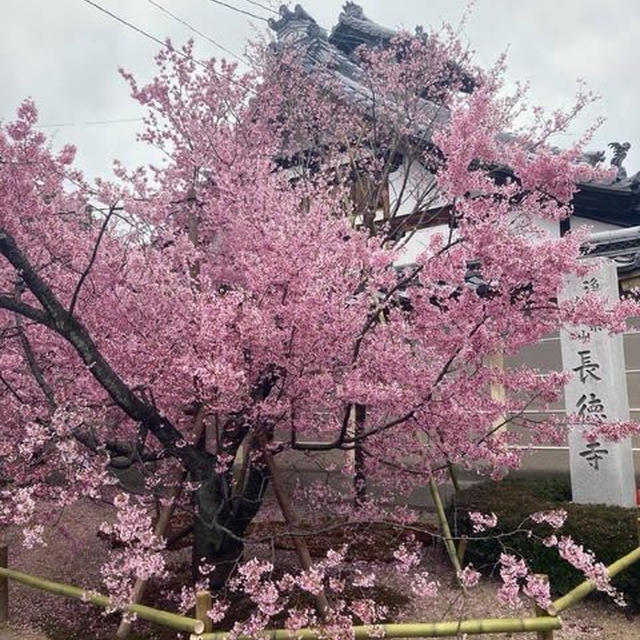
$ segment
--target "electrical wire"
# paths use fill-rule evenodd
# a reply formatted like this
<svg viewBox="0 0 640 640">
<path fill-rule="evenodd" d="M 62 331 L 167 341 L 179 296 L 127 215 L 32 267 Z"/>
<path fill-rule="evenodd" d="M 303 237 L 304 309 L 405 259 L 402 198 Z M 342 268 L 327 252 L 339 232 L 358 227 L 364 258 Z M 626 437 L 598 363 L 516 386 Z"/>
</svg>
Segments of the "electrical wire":
<svg viewBox="0 0 640 640">
<path fill-rule="evenodd" d="M 261 20 L 268 23 L 268 19 L 264 17 L 257 14 L 252 13 L 252 12 L 241 9 L 235 6 L 222 1 L 223 0 L 210 0 L 210 2 L 214 3 L 232 10 L 245 15 Z"/>
<path fill-rule="evenodd" d="M 133 122 L 138 122 L 143 120 L 142 116 L 134 118 L 127 118 L 104 120 L 77 122 L 53 123 L 35 125 L 40 128 L 76 127 L 81 126 L 100 125 L 122 123 Z"/>
<path fill-rule="evenodd" d="M 90 5 L 114 19 L 124 25 L 132 29 L 138 33 L 167 49 L 178 54 L 186 59 L 193 60 L 193 62 L 205 68 L 206 64 L 201 61 L 192 58 L 178 49 L 175 49 L 167 43 L 130 22 L 106 9 L 92 0 L 81 0 Z"/>
<path fill-rule="evenodd" d="M 279 16 L 279 12 L 275 9 L 266 5 L 260 3 L 255 0 L 244 0 L 247 2 L 253 5 L 261 8 L 265 10 L 273 13 Z"/>
<path fill-rule="evenodd" d="M 242 63 L 243 59 L 230 49 L 219 43 L 212 38 L 191 25 L 186 21 L 173 13 L 158 3 L 153 0 L 146 0 L 151 4 L 201 37 L 220 49 L 224 51 Z"/>
<path fill-rule="evenodd" d="M 200 66 L 205 69 L 209 69 L 209 65 L 202 61 L 192 57 L 180 50 L 175 48 L 139 27 L 104 8 L 92 0 L 82 0 L 86 3 L 90 5 L 126 26 L 163 47 Z M 245 84 L 233 78 L 229 78 L 229 81 L 235 84 L 243 85 Z M 256 91 L 251 87 L 247 90 L 256 95 Z"/>
</svg>

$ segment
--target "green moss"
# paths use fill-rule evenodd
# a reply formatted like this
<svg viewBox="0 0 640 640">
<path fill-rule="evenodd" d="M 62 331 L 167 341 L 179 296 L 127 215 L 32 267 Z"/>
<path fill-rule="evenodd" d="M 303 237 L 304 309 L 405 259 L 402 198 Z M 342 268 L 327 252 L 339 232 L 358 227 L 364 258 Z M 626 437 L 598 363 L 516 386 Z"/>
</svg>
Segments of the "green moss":
<svg viewBox="0 0 640 640">
<path fill-rule="evenodd" d="M 498 526 L 491 531 L 492 535 L 504 535 L 502 539 L 470 540 L 465 560 L 489 574 L 494 568 L 500 553 L 506 549 L 526 558 L 532 570 L 549 576 L 553 591 L 557 594 L 565 593 L 584 580 L 581 573 L 559 558 L 557 550 L 545 547 L 536 537 L 545 537 L 554 531 L 546 524 L 537 525 L 526 518 L 533 512 L 561 508 L 568 512 L 568 519 L 558 535 L 570 535 L 577 543 L 594 552 L 598 560 L 608 565 L 637 547 L 638 543 L 638 509 L 601 505 L 582 505 L 570 503 L 570 488 L 567 480 L 535 479 L 508 479 L 499 483 L 487 482 L 475 485 L 458 493 L 447 509 L 456 536 L 480 537 L 484 534 L 473 534 L 468 512 L 479 511 L 484 513 L 495 512 L 498 516 Z M 635 607 L 640 606 L 640 565 L 636 564 L 616 577 L 612 583 L 624 592 L 629 604 Z M 529 537 L 524 533 L 506 535 L 520 527 L 532 530 L 536 536 Z"/>
</svg>

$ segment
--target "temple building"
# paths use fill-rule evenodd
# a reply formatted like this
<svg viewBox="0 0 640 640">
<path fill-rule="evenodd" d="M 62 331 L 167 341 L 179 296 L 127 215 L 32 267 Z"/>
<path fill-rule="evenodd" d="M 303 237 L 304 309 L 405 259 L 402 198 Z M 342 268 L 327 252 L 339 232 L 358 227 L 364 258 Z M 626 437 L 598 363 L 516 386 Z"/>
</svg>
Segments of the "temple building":
<svg viewBox="0 0 640 640">
<path fill-rule="evenodd" d="M 640 172 L 629 176 L 623 164 L 631 144 L 611 142 L 608 152 L 613 177 L 606 181 L 580 184 L 572 202 L 573 210 L 570 217 L 559 222 L 543 223 L 551 234 L 563 235 L 572 229 L 589 226 L 591 233 L 589 247 L 584 249 L 590 255 L 610 258 L 616 265 L 620 295 L 634 295 L 632 290 L 640 286 Z M 345 95 L 366 106 L 371 97 L 354 52 L 359 45 L 384 46 L 398 32 L 370 21 L 357 3 L 347 2 L 331 31 L 322 28 L 299 4 L 292 10 L 282 6 L 279 18 L 268 20 L 276 41 L 284 45 L 299 44 L 301 62 L 307 70 L 328 69 L 341 86 Z M 448 230 L 448 220 L 442 214 L 448 204 L 436 195 L 426 200 L 417 195 L 433 185 L 433 176 L 426 167 L 403 158 L 389 178 L 387 190 L 375 216 L 377 220 L 384 220 L 396 230 L 398 240 L 411 236 L 399 265 L 408 264 L 427 246 L 430 235 Z M 640 421 L 640 318 L 624 336 L 624 357 L 630 418 Z M 554 335 L 524 350 L 511 363 L 525 362 L 544 371 L 563 370 L 559 335 Z M 525 460 L 524 470 L 553 473 L 567 471 L 569 464 L 569 446 L 540 447 Z M 607 151 L 597 151 L 585 155 L 584 160 L 591 164 L 606 161 Z M 635 468 L 640 471 L 640 439 L 634 443 Z M 447 116 L 438 112 L 438 105 L 425 103 L 425 109 L 433 109 L 435 122 Z M 472 79 L 461 82 L 461 91 L 473 91 Z M 551 408 L 552 412 L 565 413 L 564 401 Z M 419 26 L 416 33 L 424 35 Z M 535 415 L 536 408 L 529 411 Z"/>
</svg>

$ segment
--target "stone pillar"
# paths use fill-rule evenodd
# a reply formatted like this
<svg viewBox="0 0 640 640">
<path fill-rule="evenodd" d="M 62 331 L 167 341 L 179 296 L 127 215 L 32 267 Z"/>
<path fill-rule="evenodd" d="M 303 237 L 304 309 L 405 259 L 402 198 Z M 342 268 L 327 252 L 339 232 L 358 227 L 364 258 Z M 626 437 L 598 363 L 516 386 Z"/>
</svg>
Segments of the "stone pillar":
<svg viewBox="0 0 640 640">
<path fill-rule="evenodd" d="M 575 374 L 565 388 L 566 412 L 603 421 L 623 421 L 629 419 L 629 412 L 622 337 L 588 327 L 571 327 L 560 332 L 563 369 Z M 584 437 L 582 427 L 577 426 L 569 433 L 570 469 L 573 500 L 578 503 L 600 503 L 630 507 L 635 505 L 636 500 L 634 467 L 630 437 L 615 443 L 601 438 L 591 442 Z M 587 292 L 595 292 L 608 301 L 618 300 L 618 283 L 616 265 L 606 258 L 588 259 L 598 266 L 586 277 L 573 279 L 567 284 L 564 294 L 565 298 L 576 298 Z"/>
</svg>

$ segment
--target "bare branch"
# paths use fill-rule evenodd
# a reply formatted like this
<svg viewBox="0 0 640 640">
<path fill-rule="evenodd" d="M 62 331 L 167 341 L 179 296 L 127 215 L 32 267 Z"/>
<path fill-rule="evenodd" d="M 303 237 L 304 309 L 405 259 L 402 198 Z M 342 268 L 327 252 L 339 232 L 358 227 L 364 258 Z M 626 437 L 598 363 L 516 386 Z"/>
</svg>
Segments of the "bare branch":
<svg viewBox="0 0 640 640">
<path fill-rule="evenodd" d="M 82 273 L 79 279 L 73 294 L 69 308 L 69 314 L 72 315 L 74 311 L 80 291 L 85 280 L 88 276 L 91 269 L 97 257 L 97 255 L 101 241 L 105 233 L 111 218 L 114 213 L 115 208 L 110 206 L 100 230 L 97 238 L 89 261 L 86 267 Z"/>
<path fill-rule="evenodd" d="M 47 381 L 41 368 L 36 359 L 35 355 L 22 324 L 20 316 L 17 317 L 17 327 L 19 330 L 19 339 L 29 367 L 38 385 L 42 391 L 47 401 L 50 411 L 53 412 L 56 407 L 55 396 L 53 390 Z"/>
<path fill-rule="evenodd" d="M 27 404 L 26 400 L 23 398 L 21 396 L 13 386 L 0 374 L 0 381 L 5 387 L 14 397 L 16 400 L 22 404 Z"/>
</svg>

